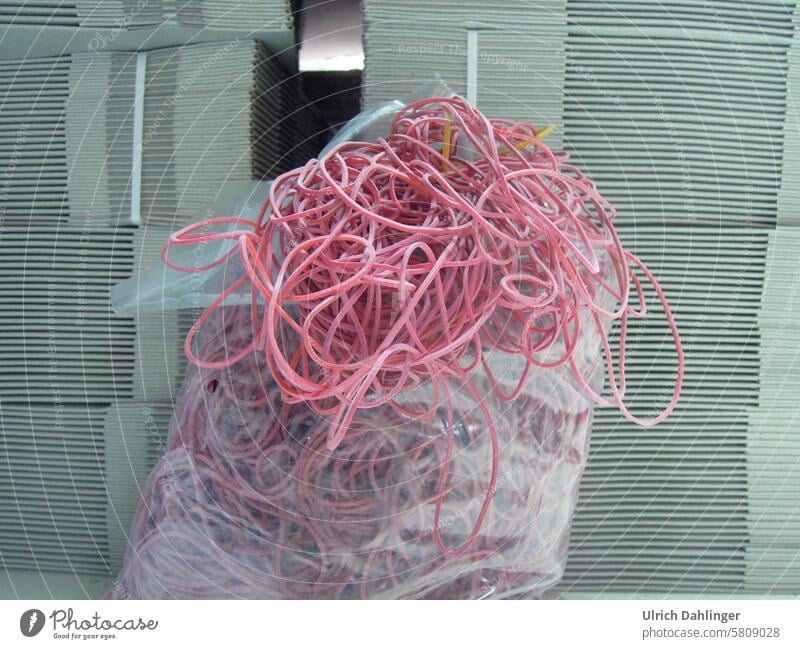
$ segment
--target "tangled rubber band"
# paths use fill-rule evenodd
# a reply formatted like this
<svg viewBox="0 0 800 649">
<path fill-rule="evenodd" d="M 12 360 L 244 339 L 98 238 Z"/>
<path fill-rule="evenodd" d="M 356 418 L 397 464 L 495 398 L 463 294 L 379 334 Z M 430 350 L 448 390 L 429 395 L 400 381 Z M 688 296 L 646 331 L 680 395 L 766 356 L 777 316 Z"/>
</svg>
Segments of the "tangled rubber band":
<svg viewBox="0 0 800 649">
<path fill-rule="evenodd" d="M 388 136 L 375 142 L 346 142 L 275 180 L 256 220 L 213 217 L 174 232 L 162 251 L 165 264 L 186 272 L 206 271 L 238 258 L 244 270 L 198 319 L 185 340 L 186 355 L 199 370 L 222 373 L 257 359 L 272 388 L 254 401 L 263 410 L 283 403 L 276 419 L 284 430 L 296 430 L 285 418 L 291 409 L 304 408 L 312 421 L 325 422 L 324 452 L 358 448 L 356 455 L 368 458 L 357 478 L 342 465 L 333 473 L 342 477 L 330 489 L 347 491 L 348 480 L 362 482 L 377 494 L 391 473 L 376 462 L 383 444 L 393 445 L 394 454 L 415 457 L 412 447 L 379 432 L 378 421 L 397 420 L 397 440 L 404 426 L 444 426 L 445 441 L 431 433 L 438 469 L 434 492 L 407 496 L 410 502 L 432 503 L 432 536 L 442 558 L 472 557 L 480 530 L 490 516 L 500 473 L 501 441 L 486 395 L 516 409 L 533 374 L 565 369 L 578 393 L 600 405 L 615 405 L 629 420 L 648 427 L 664 420 L 677 405 L 683 378 L 684 357 L 676 322 L 657 280 L 640 260 L 624 249 L 614 227 L 615 210 L 563 153 L 551 152 L 532 123 L 488 119 L 460 97 L 426 99 L 408 105 L 395 116 Z M 630 319 L 646 317 L 645 291 L 637 271 L 647 278 L 660 302 L 675 343 L 677 364 L 674 393 L 660 414 L 647 419 L 633 414 L 626 404 L 625 347 Z M 456 448 L 463 450 L 455 431 L 466 413 L 453 411 L 460 394 L 470 400 L 490 440 L 489 477 L 472 523 L 463 537 L 442 533 L 442 513 L 447 495 L 459 488 L 451 473 Z M 248 450 L 253 463 L 235 491 L 243 498 L 282 497 L 297 486 L 284 479 L 269 487 L 256 478 L 265 457 L 290 458 L 306 477 L 323 455 L 318 424 L 309 424 L 310 446 L 283 446 L 275 432 L 272 445 L 243 440 L 203 459 L 204 471 L 221 470 L 228 453 Z M 234 243 L 223 256 L 197 268 L 170 263 L 170 249 L 222 240 Z M 586 375 L 585 346 L 599 345 L 603 351 L 610 397 L 601 396 L 593 377 Z M 245 289 L 251 292 L 251 308 L 237 311 L 235 333 L 218 323 L 228 297 Z M 333 534 L 344 544 L 342 532 L 318 527 L 299 516 L 294 522 L 321 553 Z M 294 568 L 318 586 L 335 563 L 302 562 L 292 553 Z M 497 373 L 505 366 L 491 360 L 498 355 L 523 363 L 511 385 Z M 617 361 L 607 334 L 615 319 L 621 324 Z M 197 404 L 187 393 L 180 418 L 194 417 Z M 366 499 L 363 504 L 349 503 L 353 513 L 377 511 Z M 288 523 L 278 516 L 279 537 Z M 421 390 L 429 390 L 426 399 L 411 398 Z M 209 430 L 195 421 L 187 430 Z M 399 499 L 384 507 L 403 508 Z M 273 566 L 279 572 L 285 568 L 277 558 Z M 216 226 L 237 228 L 215 233 Z"/>
</svg>

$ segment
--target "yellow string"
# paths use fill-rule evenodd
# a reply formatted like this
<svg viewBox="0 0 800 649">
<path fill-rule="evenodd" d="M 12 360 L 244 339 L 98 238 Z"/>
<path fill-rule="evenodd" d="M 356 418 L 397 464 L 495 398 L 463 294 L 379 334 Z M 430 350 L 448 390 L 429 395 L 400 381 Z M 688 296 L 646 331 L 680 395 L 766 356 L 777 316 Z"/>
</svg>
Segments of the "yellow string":
<svg viewBox="0 0 800 649">
<path fill-rule="evenodd" d="M 444 113 L 448 116 L 444 123 L 442 156 L 448 161 L 452 145 L 452 123 L 449 117 L 449 112 L 446 108 Z M 550 124 L 536 132 L 535 137 L 538 140 L 542 140 L 555 130 L 555 125 Z M 531 144 L 531 140 L 525 139 L 516 144 L 515 147 L 518 151 L 526 148 Z M 510 151 L 506 146 L 499 151 L 500 155 L 504 155 Z M 448 167 L 448 163 L 443 163 L 442 170 L 446 171 Z"/>
<path fill-rule="evenodd" d="M 442 155 L 447 160 L 449 160 L 450 150 L 451 150 L 452 124 L 449 117 L 450 113 L 446 108 L 445 111 L 448 117 L 445 121 L 444 126 Z M 448 167 L 447 163 L 443 163 L 443 171 L 446 171 Z"/>
<path fill-rule="evenodd" d="M 536 132 L 535 137 L 538 140 L 542 140 L 555 130 L 555 126 L 551 124 L 543 128 Z M 516 144 L 515 147 L 518 150 L 522 150 L 530 145 L 532 141 L 525 139 Z M 505 155 L 511 151 L 506 147 L 504 147 L 499 151 L 500 155 Z"/>
</svg>

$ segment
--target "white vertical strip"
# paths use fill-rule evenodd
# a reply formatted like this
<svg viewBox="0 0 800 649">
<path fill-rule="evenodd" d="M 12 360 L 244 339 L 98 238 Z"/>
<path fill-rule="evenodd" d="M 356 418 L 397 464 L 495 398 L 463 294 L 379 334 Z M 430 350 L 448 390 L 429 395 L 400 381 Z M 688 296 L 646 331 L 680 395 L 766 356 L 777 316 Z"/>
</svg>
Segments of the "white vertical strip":
<svg viewBox="0 0 800 649">
<path fill-rule="evenodd" d="M 478 30 L 474 29 L 467 29 L 467 99 L 470 104 L 477 105 L 478 60 Z"/>
<path fill-rule="evenodd" d="M 146 52 L 138 52 L 136 62 L 136 71 L 134 105 L 133 143 L 131 181 L 130 216 L 131 225 L 141 225 L 140 201 L 141 195 L 142 157 L 144 117 L 144 96 L 146 76 Z"/>
</svg>

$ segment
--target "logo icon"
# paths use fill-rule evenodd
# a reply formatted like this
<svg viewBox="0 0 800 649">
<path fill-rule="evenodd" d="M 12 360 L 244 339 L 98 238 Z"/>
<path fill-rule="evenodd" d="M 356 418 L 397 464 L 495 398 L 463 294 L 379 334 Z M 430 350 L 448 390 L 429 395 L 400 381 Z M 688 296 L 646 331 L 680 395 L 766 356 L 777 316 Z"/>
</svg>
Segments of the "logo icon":
<svg viewBox="0 0 800 649">
<path fill-rule="evenodd" d="M 23 635 L 27 637 L 32 637 L 37 635 L 42 629 L 45 623 L 45 616 L 43 612 L 37 609 L 31 609 L 24 612 L 20 619 L 20 629 Z"/>
</svg>

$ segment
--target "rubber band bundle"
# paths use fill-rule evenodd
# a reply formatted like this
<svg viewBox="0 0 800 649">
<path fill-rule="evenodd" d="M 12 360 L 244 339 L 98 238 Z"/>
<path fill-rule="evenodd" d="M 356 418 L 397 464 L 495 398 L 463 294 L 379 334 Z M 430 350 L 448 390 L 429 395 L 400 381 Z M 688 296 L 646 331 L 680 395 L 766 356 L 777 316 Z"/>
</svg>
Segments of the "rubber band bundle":
<svg viewBox="0 0 800 649">
<path fill-rule="evenodd" d="M 115 597 L 432 598 L 536 597 L 557 582 L 563 571 L 578 482 L 585 466 L 593 404 L 617 407 L 631 421 L 650 426 L 665 419 L 677 404 L 683 373 L 683 355 L 677 326 L 655 277 L 636 256 L 624 249 L 614 228 L 615 210 L 564 153 L 550 151 L 536 125 L 487 118 L 460 97 L 440 97 L 411 102 L 396 113 L 386 135 L 373 142 L 348 140 L 275 180 L 257 218 L 221 217 L 204 220 L 173 233 L 163 250 L 166 265 L 194 274 L 228 269 L 234 278 L 193 325 L 184 345 L 190 365 L 170 427 L 168 451 L 150 476 L 133 526 L 129 553 L 113 593 Z M 674 393 L 662 412 L 649 418 L 631 413 L 625 402 L 625 346 L 629 320 L 646 314 L 645 279 L 660 302 L 676 346 L 677 368 Z M 199 250 L 213 242 L 230 242 L 220 257 L 189 266 L 170 260 L 176 248 Z M 616 321 L 620 347 L 612 349 L 608 332 Z M 245 294 L 248 304 L 231 305 L 231 298 Z"/>
</svg>

